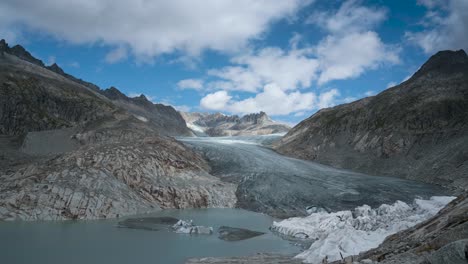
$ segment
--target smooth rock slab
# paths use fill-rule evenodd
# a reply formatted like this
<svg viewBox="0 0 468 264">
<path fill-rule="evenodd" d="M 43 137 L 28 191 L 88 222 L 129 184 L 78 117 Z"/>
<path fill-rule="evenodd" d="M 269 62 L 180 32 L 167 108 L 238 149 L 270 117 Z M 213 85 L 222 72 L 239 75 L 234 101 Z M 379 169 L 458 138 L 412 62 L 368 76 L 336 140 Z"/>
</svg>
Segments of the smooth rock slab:
<svg viewBox="0 0 468 264">
<path fill-rule="evenodd" d="M 141 218 L 129 218 L 125 220 L 118 223 L 118 227 L 123 228 L 138 229 L 154 231 L 157 231 L 166 226 L 173 225 L 179 221 L 179 219 L 171 217 L 145 217 Z"/>
<path fill-rule="evenodd" d="M 459 241 L 453 242 L 441 248 L 434 253 L 424 262 L 421 264 L 443 264 L 447 263 L 456 264 L 464 264 L 468 263 L 468 239 L 460 240 Z"/>
<path fill-rule="evenodd" d="M 244 240 L 258 236 L 265 234 L 264 232 L 253 231 L 251 230 L 240 228 L 229 227 L 225 226 L 221 226 L 218 230 L 218 238 L 219 238 L 226 241 L 235 241 Z"/>
</svg>

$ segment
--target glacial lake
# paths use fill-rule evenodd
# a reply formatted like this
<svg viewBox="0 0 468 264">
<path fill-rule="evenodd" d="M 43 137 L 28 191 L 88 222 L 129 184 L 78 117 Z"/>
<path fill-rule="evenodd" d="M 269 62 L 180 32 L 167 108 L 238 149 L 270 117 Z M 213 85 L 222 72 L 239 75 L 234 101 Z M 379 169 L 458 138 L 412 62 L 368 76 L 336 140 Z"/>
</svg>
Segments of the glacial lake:
<svg viewBox="0 0 468 264">
<path fill-rule="evenodd" d="M 239 209 L 186 209 L 184 210 L 165 210 L 145 216 L 170 216 L 180 219 L 192 219 L 196 225 L 212 226 L 215 232 L 211 235 L 198 235 L 178 234 L 168 230 L 153 231 L 122 228 L 117 228 L 117 223 L 127 218 L 104 220 L 74 221 L 5 222 L 0 222 L 0 263 L 11 264 L 78 264 L 105 263 L 120 264 L 135 263 L 173 264 L 184 263 L 188 258 L 214 256 L 240 256 L 251 255 L 261 252 L 269 252 L 283 254 L 295 254 L 300 252 L 300 247 L 273 234 L 268 230 L 274 219 L 266 215 Z M 252 230 L 265 232 L 267 234 L 241 241 L 225 241 L 218 239 L 216 230 L 222 225 L 245 228 Z"/>
</svg>

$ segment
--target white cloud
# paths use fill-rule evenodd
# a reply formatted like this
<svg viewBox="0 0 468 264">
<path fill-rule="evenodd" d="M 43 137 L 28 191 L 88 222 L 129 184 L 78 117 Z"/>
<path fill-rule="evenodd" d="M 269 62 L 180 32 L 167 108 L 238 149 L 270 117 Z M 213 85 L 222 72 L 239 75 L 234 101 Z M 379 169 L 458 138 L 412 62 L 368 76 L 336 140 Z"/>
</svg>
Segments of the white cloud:
<svg viewBox="0 0 468 264">
<path fill-rule="evenodd" d="M 185 79 L 178 82 L 177 85 L 180 89 L 186 89 L 201 90 L 203 87 L 203 81 L 200 79 Z"/>
<path fill-rule="evenodd" d="M 165 53 L 170 53 L 177 51 L 192 55 L 197 55 L 206 48 L 218 51 L 234 51 L 245 46 L 249 40 L 256 38 L 266 31 L 272 22 L 294 15 L 298 9 L 312 1 L 290 0 L 279 1 L 259 0 L 253 2 L 249 0 L 202 0 L 198 1 L 188 0 L 176 0 L 172 1 L 158 0 L 149 1 L 143 0 L 128 1 L 124 0 L 47 0 L 41 1 L 19 0 L 5 0 L 0 2 L 0 14 L 2 25 L 25 25 L 31 29 L 43 31 L 72 43 L 103 43 L 108 45 L 117 46 L 123 45 L 129 47 L 134 55 L 145 58 Z"/>
<path fill-rule="evenodd" d="M 356 77 L 360 75 L 366 70 L 371 69 L 375 69 L 383 63 L 395 63 L 399 62 L 397 50 L 383 43 L 377 33 L 371 30 L 386 18 L 386 10 L 381 8 L 373 8 L 360 5 L 361 1 L 349 0 L 344 2 L 336 12 L 316 12 L 313 16 L 309 17 L 308 22 L 316 24 L 326 30 L 329 34 L 327 37 L 320 41 L 316 48 L 316 52 L 320 63 L 320 74 L 318 83 L 323 84 L 332 80 L 346 79 Z"/>
<path fill-rule="evenodd" d="M 297 91 L 293 92 L 285 92 L 277 84 L 269 84 L 264 87 L 263 91 L 257 94 L 253 97 L 238 101 L 231 101 L 227 108 L 229 112 L 242 114 L 263 111 L 271 115 L 286 115 L 291 113 L 310 109 L 313 107 L 316 100 L 316 95 L 313 93 L 302 93 Z"/>
<path fill-rule="evenodd" d="M 74 61 L 72 62 L 71 63 L 70 61 L 69 66 L 75 68 L 80 68 L 80 64 L 78 62 Z"/>
<path fill-rule="evenodd" d="M 225 91 L 218 91 L 207 95 L 201 99 L 200 104 L 201 107 L 208 110 L 225 110 L 226 104 L 230 101 L 232 97 Z"/>
<path fill-rule="evenodd" d="M 342 102 L 347 103 L 348 103 L 358 100 L 358 99 L 359 98 L 355 97 L 349 96 L 351 97 L 346 97 L 342 99 Z"/>
<path fill-rule="evenodd" d="M 376 94 L 376 92 L 371 90 L 367 91 L 363 94 L 366 96 L 372 96 Z M 392 82 L 387 85 L 392 85 L 390 86 L 389 87 L 397 85 L 395 84 L 397 83 L 392 83 Z"/>
<path fill-rule="evenodd" d="M 127 58 L 128 54 L 127 55 L 127 50 L 125 47 L 121 46 L 119 47 L 118 47 L 106 54 L 105 59 L 106 62 L 111 64 L 114 63 L 121 61 Z"/>
<path fill-rule="evenodd" d="M 418 32 L 407 32 L 406 36 L 409 41 L 414 43 L 421 47 L 425 53 L 433 53 L 440 50 L 453 49 L 451 50 L 463 49 L 468 50 L 468 34 L 466 33 L 468 28 L 468 1 L 464 0 L 450 0 L 441 2 L 437 1 L 420 0 L 419 3 L 427 7 L 428 9 L 427 14 L 422 22 L 423 25 L 426 25 L 426 30 Z"/>
<path fill-rule="evenodd" d="M 343 3 L 336 13 L 328 12 L 317 12 L 313 14 L 308 18 L 307 23 L 315 24 L 327 31 L 334 34 L 346 34 L 356 32 L 365 31 L 376 26 L 381 22 L 386 19 L 386 10 L 381 8 L 373 8 L 362 6 L 361 1 L 349 0 Z"/>
<path fill-rule="evenodd" d="M 337 104 L 336 100 L 340 93 L 337 89 L 333 89 L 331 90 L 326 92 L 319 95 L 317 103 L 317 106 L 319 109 L 333 106 Z"/>
<path fill-rule="evenodd" d="M 445 0 L 417 0 L 417 2 L 418 4 L 426 7 L 427 8 L 433 8 L 444 4 L 445 2 L 446 4 Z"/>
<path fill-rule="evenodd" d="M 397 83 L 395 82 L 389 82 L 386 87 L 387 88 L 393 87 L 397 85 Z"/>
<path fill-rule="evenodd" d="M 226 90 L 236 90 L 253 92 L 257 91 L 269 83 L 276 83 L 282 90 L 289 90 L 304 87 L 309 87 L 312 81 L 315 77 L 315 73 L 318 66 L 317 60 L 309 57 L 310 55 L 303 49 L 293 49 L 286 51 L 278 48 L 268 47 L 260 50 L 253 54 L 235 57 L 231 60 L 236 66 L 229 66 L 219 69 L 213 69 L 208 72 L 209 75 L 223 79 L 223 81 L 214 82 L 211 86 L 217 88 L 222 88 Z"/>
<path fill-rule="evenodd" d="M 385 64 L 399 63 L 398 54 L 399 50 L 382 42 L 378 34 L 371 30 L 386 18 L 386 10 L 361 6 L 359 1 L 350 0 L 343 3 L 336 12 L 315 12 L 316 17 L 307 19 L 309 23 L 315 23 L 324 29 L 328 34 L 314 46 L 306 44 L 304 48 L 299 48 L 299 43 L 303 41 L 301 35 L 294 34 L 289 43 L 289 49 L 283 49 L 272 47 L 262 48 L 244 56 L 237 56 L 231 59 L 232 65 L 218 69 L 211 69 L 207 74 L 216 79 L 207 84 L 207 89 L 222 90 L 208 95 L 202 99 L 202 107 L 212 110 L 221 110 L 236 113 L 243 113 L 264 111 L 272 115 L 284 115 L 332 106 L 346 99 L 339 99 L 340 93 L 336 88 L 321 94 L 300 91 L 299 89 L 311 88 L 315 80 L 320 86 L 332 80 L 340 80 L 358 77 L 366 71 L 375 69 Z M 228 92 L 239 91 L 254 93 L 256 95 L 242 100 L 234 100 Z M 213 102 L 217 97 L 222 103 L 216 103 L 214 107 L 210 107 L 207 101 Z"/>
<path fill-rule="evenodd" d="M 240 100 L 236 100 L 225 91 L 220 91 L 209 94 L 202 99 L 200 104 L 203 108 L 208 110 L 225 111 L 237 114 L 243 114 L 262 111 L 266 112 L 271 115 L 287 115 L 293 113 L 302 112 L 315 109 L 333 106 L 338 102 L 336 100 L 339 95 L 339 91 L 335 89 L 328 91 L 317 96 L 315 93 L 310 92 L 302 93 L 298 91 L 285 91 L 275 84 L 266 84 L 261 92 L 252 97 Z"/>
<path fill-rule="evenodd" d="M 321 71 L 318 83 L 321 84 L 334 80 L 353 78 L 358 76 L 368 69 L 375 69 L 384 63 L 399 63 L 397 51 L 393 50 L 382 42 L 377 33 L 370 31 L 359 33 L 352 33 L 342 37 L 331 35 L 319 43 L 317 47 L 317 52 Z"/>
</svg>

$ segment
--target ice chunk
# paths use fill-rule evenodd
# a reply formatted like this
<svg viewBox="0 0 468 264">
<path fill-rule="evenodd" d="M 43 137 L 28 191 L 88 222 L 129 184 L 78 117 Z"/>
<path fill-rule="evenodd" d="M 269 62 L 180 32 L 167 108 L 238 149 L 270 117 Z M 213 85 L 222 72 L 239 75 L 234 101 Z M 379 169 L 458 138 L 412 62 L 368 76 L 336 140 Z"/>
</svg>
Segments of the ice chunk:
<svg viewBox="0 0 468 264">
<path fill-rule="evenodd" d="M 391 205 L 383 204 L 377 208 L 373 209 L 367 205 L 360 206 L 351 211 L 342 211 L 329 213 L 322 211 L 318 211 L 306 217 L 299 217 L 291 218 L 278 222 L 274 222 L 271 229 L 282 234 L 297 238 L 306 238 L 315 240 L 312 244 L 309 249 L 296 256 L 308 263 L 321 263 L 324 258 L 328 258 L 328 261 L 335 261 L 347 256 L 359 254 L 361 252 L 378 246 L 387 236 L 408 228 L 433 216 L 447 204 L 456 197 L 440 197 L 432 197 L 428 200 L 416 199 L 411 205 L 398 201 Z"/>
<path fill-rule="evenodd" d="M 213 233 L 213 227 L 197 226 L 194 225 L 192 220 L 187 221 L 181 220 L 180 220 L 175 224 L 173 225 L 173 229 L 174 229 L 176 233 L 195 234 L 208 234 L 208 235 Z"/>
</svg>

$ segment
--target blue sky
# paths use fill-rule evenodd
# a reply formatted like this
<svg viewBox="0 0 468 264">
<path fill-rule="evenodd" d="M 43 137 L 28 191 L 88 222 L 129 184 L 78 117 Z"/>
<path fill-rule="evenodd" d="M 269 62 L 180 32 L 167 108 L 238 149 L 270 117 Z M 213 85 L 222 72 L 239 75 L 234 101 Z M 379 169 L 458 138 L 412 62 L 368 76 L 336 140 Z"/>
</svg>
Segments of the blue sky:
<svg viewBox="0 0 468 264">
<path fill-rule="evenodd" d="M 19 43 L 47 64 L 56 62 L 68 73 L 96 84 L 102 88 L 114 86 L 130 96 L 144 94 L 153 101 L 172 105 L 181 110 L 219 112 L 238 114 L 265 111 L 276 119 L 294 124 L 306 118 L 321 108 L 347 102 L 378 93 L 388 87 L 399 83 L 411 76 L 428 57 L 440 49 L 468 49 L 468 0 L 422 0 L 368 1 L 350 0 L 344 1 L 252 0 L 181 0 L 177 1 L 147 0 L 126 1 L 122 0 L 46 0 L 42 1 L 6 0 L 0 3 L 0 38 L 5 38 L 10 45 Z"/>
</svg>

